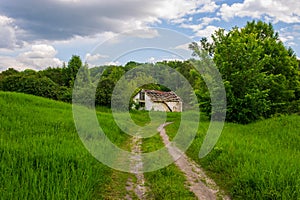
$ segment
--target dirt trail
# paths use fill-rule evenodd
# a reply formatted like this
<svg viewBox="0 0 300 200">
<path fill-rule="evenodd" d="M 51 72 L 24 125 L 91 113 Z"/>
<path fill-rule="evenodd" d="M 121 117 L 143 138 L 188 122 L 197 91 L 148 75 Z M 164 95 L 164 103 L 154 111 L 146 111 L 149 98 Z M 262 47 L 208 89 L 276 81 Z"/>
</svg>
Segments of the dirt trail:
<svg viewBox="0 0 300 200">
<path fill-rule="evenodd" d="M 167 147 L 170 154 L 173 158 L 177 167 L 185 174 L 187 181 L 187 186 L 195 195 L 199 199 L 203 200 L 207 200 L 222 199 L 229 200 L 230 198 L 223 193 L 212 179 L 209 178 L 200 167 L 200 166 L 188 157 L 181 150 L 174 146 L 166 145 L 170 143 L 169 138 L 165 131 L 164 127 L 172 123 L 163 123 L 157 130 L 159 131 L 165 145 Z M 178 156 L 178 154 L 182 156 L 177 160 L 175 160 Z"/>
<path fill-rule="evenodd" d="M 145 180 L 143 172 L 142 174 L 141 172 L 143 168 L 143 164 L 141 155 L 142 151 L 141 147 L 142 143 L 142 138 L 138 136 L 134 136 L 131 143 L 132 145 L 131 150 L 135 155 L 131 157 L 131 164 L 130 168 L 131 173 L 135 174 L 136 179 L 136 183 L 130 178 L 128 179 L 126 189 L 128 191 L 134 192 L 134 193 L 138 198 L 139 199 L 146 199 L 146 193 L 149 189 L 145 186 Z M 126 197 L 127 200 L 131 200 L 133 198 L 128 195 Z"/>
</svg>

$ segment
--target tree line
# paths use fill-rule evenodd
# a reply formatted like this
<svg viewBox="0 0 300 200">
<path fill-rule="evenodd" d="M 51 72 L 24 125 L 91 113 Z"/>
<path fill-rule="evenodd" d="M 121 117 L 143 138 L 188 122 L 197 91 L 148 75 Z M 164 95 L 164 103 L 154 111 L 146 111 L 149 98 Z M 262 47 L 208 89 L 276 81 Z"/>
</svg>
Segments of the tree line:
<svg viewBox="0 0 300 200">
<path fill-rule="evenodd" d="M 102 66 L 89 68 L 87 64 L 82 62 L 79 56 L 74 55 L 65 66 L 55 68 L 51 67 L 44 70 L 36 71 L 28 69 L 20 72 L 12 68 L 0 73 L 0 90 L 26 93 L 72 103 L 72 90 L 78 70 L 83 68 L 91 84 L 96 83 L 95 105 L 110 107 L 112 93 L 115 85 L 122 76 L 131 70 L 140 66 L 151 65 L 160 69 L 160 77 L 167 73 L 163 67 L 167 66 L 175 70 L 184 76 L 193 88 L 198 99 L 200 109 L 209 115 L 211 111 L 211 93 L 208 89 L 207 80 L 213 81 L 214 77 L 204 72 L 200 75 L 196 66 L 204 66 L 203 69 L 209 70 L 207 63 L 212 62 L 220 72 L 226 93 L 227 113 L 226 120 L 232 122 L 249 123 L 262 118 L 267 118 L 279 113 L 295 113 L 300 111 L 300 62 L 291 48 L 286 48 L 279 38 L 272 25 L 259 21 L 252 21 L 242 28 L 235 27 L 228 31 L 220 29 L 212 35 L 212 43 L 203 37 L 199 43 L 195 42 L 189 45 L 193 52 L 194 58 L 184 61 L 165 61 L 154 63 L 139 63 L 132 61 L 123 66 Z M 179 94 L 188 100 L 190 94 L 185 94 L 181 84 L 175 82 L 174 78 L 166 81 L 172 83 Z M 143 88 L 167 91 L 170 89 L 161 84 L 146 84 Z M 146 79 L 147 73 L 138 75 Z"/>
</svg>

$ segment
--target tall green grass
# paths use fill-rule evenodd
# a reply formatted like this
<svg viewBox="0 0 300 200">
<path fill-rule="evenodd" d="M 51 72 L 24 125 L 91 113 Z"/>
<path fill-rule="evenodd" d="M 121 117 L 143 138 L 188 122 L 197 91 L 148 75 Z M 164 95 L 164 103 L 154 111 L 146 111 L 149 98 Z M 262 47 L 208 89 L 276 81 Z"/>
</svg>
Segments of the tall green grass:
<svg viewBox="0 0 300 200">
<path fill-rule="evenodd" d="M 73 120 L 71 105 L 63 103 L 28 95 L 13 93 L 8 93 L 0 92 L 0 193 L 1 199 L 105 199 L 107 185 L 112 181 L 111 179 L 112 170 L 102 164 L 92 157 L 82 144 L 76 131 Z M 109 123 L 103 128 L 110 132 L 109 137 L 117 144 L 121 144 L 127 139 L 115 125 Z M 108 114 L 97 113 L 99 120 L 108 120 Z"/>
<path fill-rule="evenodd" d="M 202 165 L 213 178 L 224 188 L 229 192 L 233 199 L 300 199 L 300 116 L 293 115 L 291 116 L 283 116 L 270 119 L 247 125 L 242 125 L 226 123 L 221 136 L 218 142 L 212 151 L 203 159 L 198 158 L 199 151 L 208 128 L 209 122 L 204 120 L 200 122 L 199 130 L 192 144 L 187 152 L 188 155 Z M 175 120 L 176 123 L 167 127 L 167 133 L 171 135 L 176 131 L 179 122 Z"/>
<path fill-rule="evenodd" d="M 77 134 L 73 119 L 71 105 L 28 95 L 4 92 L 0 92 L 0 199 L 111 199 L 122 198 L 126 193 L 125 186 L 130 174 L 116 171 L 105 166 L 92 157 L 84 147 Z M 300 116 L 293 115 L 277 117 L 247 125 L 242 125 L 227 123 L 217 144 L 210 154 L 201 160 L 197 157 L 209 124 L 207 120 L 201 120 L 197 135 L 186 153 L 203 167 L 234 199 L 300 199 Z M 179 197 L 193 199 L 194 195 L 184 187 L 184 176 L 173 164 L 155 172 L 146 173 L 145 177 L 152 191 L 151 197 L 159 199 L 163 198 L 172 199 Z M 97 115 L 102 128 L 111 141 L 125 150 L 130 150 L 130 137 L 119 129 L 113 119 L 109 109 L 98 108 Z M 180 121 L 180 113 L 169 113 L 167 120 L 175 122 L 165 128 L 171 139 L 176 135 Z M 147 152 L 155 151 L 163 146 L 157 134 L 153 137 L 144 139 L 143 150 Z M 148 112 L 134 112 L 130 114 L 137 124 L 145 124 L 149 122 Z M 192 120 L 188 123 L 199 123 Z M 189 131 L 188 125 L 185 131 Z"/>
</svg>

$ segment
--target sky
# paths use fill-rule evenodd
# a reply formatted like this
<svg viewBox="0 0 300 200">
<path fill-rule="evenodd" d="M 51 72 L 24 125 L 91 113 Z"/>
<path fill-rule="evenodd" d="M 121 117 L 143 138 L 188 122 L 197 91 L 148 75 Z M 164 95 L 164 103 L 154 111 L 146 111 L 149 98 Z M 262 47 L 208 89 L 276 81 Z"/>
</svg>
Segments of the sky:
<svg viewBox="0 0 300 200">
<path fill-rule="evenodd" d="M 83 61 L 91 65 L 118 64 L 122 65 L 131 60 L 142 62 L 156 62 L 162 60 L 183 60 L 189 58 L 191 54 L 187 47 L 190 42 L 199 40 L 203 37 L 209 38 L 214 31 L 222 28 L 228 31 L 234 26 L 242 27 L 246 25 L 247 21 L 260 20 L 272 23 L 286 47 L 291 47 L 300 58 L 300 1 L 290 0 L 213 0 L 105 0 L 0 0 L 0 71 L 12 67 L 18 70 L 30 69 L 41 70 L 50 67 L 59 67 L 68 62 L 72 55 L 79 55 Z"/>
</svg>

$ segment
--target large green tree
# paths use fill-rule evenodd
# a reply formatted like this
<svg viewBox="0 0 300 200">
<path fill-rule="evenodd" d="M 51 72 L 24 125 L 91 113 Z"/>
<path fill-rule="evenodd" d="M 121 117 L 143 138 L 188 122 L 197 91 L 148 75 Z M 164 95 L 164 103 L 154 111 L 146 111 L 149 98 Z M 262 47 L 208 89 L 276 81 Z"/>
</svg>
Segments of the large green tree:
<svg viewBox="0 0 300 200">
<path fill-rule="evenodd" d="M 69 61 L 67 67 L 64 67 L 63 70 L 63 74 L 64 78 L 65 86 L 69 87 L 73 87 L 75 79 L 76 79 L 76 75 L 78 71 L 83 65 L 80 57 L 76 55 L 73 55 L 71 59 Z"/>
<path fill-rule="evenodd" d="M 190 46 L 195 55 L 199 55 L 201 51 L 206 51 L 212 56 L 215 63 L 222 76 L 226 90 L 227 104 L 227 120 L 235 122 L 248 123 L 263 117 L 268 117 L 275 113 L 280 113 L 294 111 L 299 107 L 291 108 L 300 97 L 299 71 L 296 57 L 294 53 L 290 48 L 286 48 L 279 38 L 279 35 L 274 30 L 272 25 L 259 21 L 252 21 L 242 28 L 235 27 L 227 33 L 221 28 L 212 35 L 212 42 L 208 42 L 205 38 L 200 41 L 201 46 L 194 42 Z"/>
</svg>

